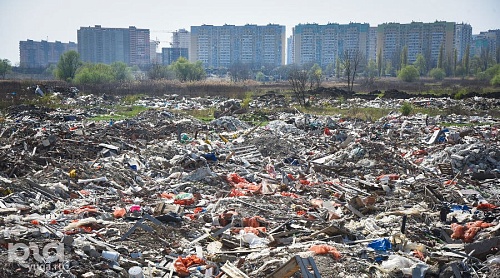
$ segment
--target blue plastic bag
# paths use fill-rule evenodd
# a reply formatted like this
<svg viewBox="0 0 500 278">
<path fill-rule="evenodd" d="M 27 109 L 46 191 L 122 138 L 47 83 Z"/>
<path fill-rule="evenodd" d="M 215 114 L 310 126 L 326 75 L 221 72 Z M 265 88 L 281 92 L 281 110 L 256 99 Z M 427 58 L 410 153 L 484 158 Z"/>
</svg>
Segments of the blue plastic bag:
<svg viewBox="0 0 500 278">
<path fill-rule="evenodd" d="M 368 244 L 368 247 L 370 247 L 375 250 L 380 251 L 386 251 L 392 249 L 392 245 L 390 241 L 386 238 L 381 238 L 383 239 L 378 239 L 373 241 Z"/>
</svg>

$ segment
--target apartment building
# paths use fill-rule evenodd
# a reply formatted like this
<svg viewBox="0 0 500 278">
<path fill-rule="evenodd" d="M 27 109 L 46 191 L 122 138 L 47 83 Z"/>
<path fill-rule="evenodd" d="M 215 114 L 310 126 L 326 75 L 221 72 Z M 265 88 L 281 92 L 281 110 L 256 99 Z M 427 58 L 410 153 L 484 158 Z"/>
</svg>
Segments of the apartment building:
<svg viewBox="0 0 500 278">
<path fill-rule="evenodd" d="M 183 48 L 190 49 L 191 39 L 190 32 L 184 29 L 180 29 L 172 33 L 172 40 L 171 47 L 174 48 Z"/>
<path fill-rule="evenodd" d="M 437 21 L 432 23 L 413 22 L 408 24 L 392 23 L 379 24 L 377 31 L 377 53 L 381 52 L 383 61 L 391 61 L 394 66 L 399 65 L 402 49 L 406 46 L 408 50 L 408 63 L 413 63 L 416 59 L 418 54 L 422 54 L 425 58 L 429 67 L 436 67 L 441 47 L 443 47 L 445 57 L 449 57 L 453 55 L 454 51 L 455 35 L 455 22 Z"/>
<path fill-rule="evenodd" d="M 162 62 L 161 60 L 162 54 L 157 52 L 158 46 L 160 45 L 160 41 L 158 40 L 150 40 L 150 63 L 153 64 L 161 64 Z"/>
<path fill-rule="evenodd" d="M 141 66 L 150 64 L 150 33 L 149 29 L 139 29 L 133 26 L 126 28 L 105 28 L 100 25 L 96 25 L 93 27 L 82 27 L 77 31 L 78 45 L 78 51 L 83 62 L 112 64 L 111 63 L 119 61 L 130 65 L 136 65 Z"/>
<path fill-rule="evenodd" d="M 371 56 L 370 49 L 370 29 L 368 24 L 352 23 L 342 25 L 335 23 L 330 23 L 325 25 L 313 24 L 302 24 L 296 25 L 293 29 L 293 63 L 300 65 L 304 65 L 317 63 L 324 68 L 330 65 L 335 65 L 337 58 L 341 56 L 344 51 L 350 51 L 359 50 L 365 58 Z"/>
<path fill-rule="evenodd" d="M 189 60 L 192 62 L 201 61 L 205 68 L 227 68 L 234 63 L 239 62 L 251 65 L 255 70 L 264 66 L 277 67 L 285 64 L 285 26 L 271 24 L 264 26 L 251 25 L 249 24 L 242 26 L 229 25 L 217 26 L 210 25 L 194 26 L 191 27 L 191 45 L 189 51 Z"/>
<path fill-rule="evenodd" d="M 20 61 L 20 67 L 25 68 L 44 68 L 52 64 L 57 64 L 59 61 L 61 55 L 66 52 L 71 50 L 78 51 L 77 44 L 73 42 L 63 43 L 59 41 L 52 42 L 44 41 L 39 41 L 27 40 L 25 41 L 20 41 L 19 45 Z"/>
<path fill-rule="evenodd" d="M 376 61 L 377 49 L 377 27 L 369 27 L 368 40 L 367 60 L 368 61 L 372 60 L 375 61 Z"/>
<path fill-rule="evenodd" d="M 468 45 L 469 47 L 469 52 L 472 46 L 471 44 L 472 42 L 472 29 L 471 25 L 463 23 L 460 23 L 455 25 L 454 48 L 456 49 L 457 53 L 457 61 L 461 61 L 462 59 L 465 55 L 467 48 Z"/>
<path fill-rule="evenodd" d="M 495 30 L 490 30 L 481 32 L 477 35 L 473 35 L 473 41 L 471 47 L 471 54 L 475 56 L 480 56 L 481 53 L 489 55 L 492 58 L 499 62 L 500 58 L 500 29 Z"/>
<path fill-rule="evenodd" d="M 293 50 L 294 52 L 294 47 L 293 36 L 291 36 L 287 38 L 287 45 L 286 64 L 288 65 L 293 64 L 294 59 Z"/>
<path fill-rule="evenodd" d="M 170 65 L 181 57 L 183 57 L 187 59 L 189 59 L 188 48 L 177 48 L 171 47 L 173 48 L 162 48 L 162 64 L 165 65 Z"/>
</svg>

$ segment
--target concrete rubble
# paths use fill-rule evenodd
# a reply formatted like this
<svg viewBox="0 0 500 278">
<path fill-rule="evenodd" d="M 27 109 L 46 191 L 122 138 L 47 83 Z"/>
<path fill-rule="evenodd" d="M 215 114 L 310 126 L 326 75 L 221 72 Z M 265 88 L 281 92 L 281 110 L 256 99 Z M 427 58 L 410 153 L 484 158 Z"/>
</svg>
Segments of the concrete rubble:
<svg viewBox="0 0 500 278">
<path fill-rule="evenodd" d="M 292 109 L 271 113 L 257 124 L 245 121 L 245 114 L 232 113 L 241 108 L 239 101 L 220 98 L 187 98 L 175 96 L 139 100 L 137 104 L 151 108 L 129 120 L 94 122 L 89 117 L 113 112 L 106 105 L 118 101 L 112 97 L 77 96 L 63 100 L 71 109 L 52 109 L 35 106 L 12 106 L 0 124 L 0 250 L 3 266 L 0 277 L 371 277 L 500 277 L 500 120 L 490 116 L 460 116 L 432 117 L 422 114 L 403 116 L 397 112 L 403 101 L 395 99 L 348 99 L 343 105 L 394 109 L 388 115 L 374 122 L 343 118 L 338 115 L 307 115 Z M 499 100 L 477 97 L 460 101 L 449 99 L 409 99 L 416 105 L 441 107 L 470 104 L 471 110 L 500 108 Z M 213 121 L 205 122 L 171 111 L 212 107 L 221 111 Z M 270 93 L 250 101 L 250 108 L 263 107 L 264 102 L 273 107 L 286 107 L 286 99 L 279 94 Z M 51 243 L 61 247 L 37 257 L 36 248 L 13 250 L 14 246 L 35 244 L 39 250 Z M 338 100 L 325 98 L 319 102 L 333 104 Z"/>
</svg>

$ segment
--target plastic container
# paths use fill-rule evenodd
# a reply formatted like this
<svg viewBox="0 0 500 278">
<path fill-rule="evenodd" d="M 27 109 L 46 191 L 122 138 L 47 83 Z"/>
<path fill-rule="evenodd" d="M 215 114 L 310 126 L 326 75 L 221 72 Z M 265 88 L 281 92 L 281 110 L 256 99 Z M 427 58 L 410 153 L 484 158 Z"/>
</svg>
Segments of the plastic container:
<svg viewBox="0 0 500 278">
<path fill-rule="evenodd" d="M 130 278 L 144 278 L 142 267 L 136 266 L 132 267 L 131 267 L 128 272 Z"/>
<path fill-rule="evenodd" d="M 104 250 L 106 251 L 102 251 L 102 257 L 108 260 L 113 261 L 118 261 L 120 257 L 120 254 L 117 252 L 112 251 L 108 251 Z"/>
</svg>

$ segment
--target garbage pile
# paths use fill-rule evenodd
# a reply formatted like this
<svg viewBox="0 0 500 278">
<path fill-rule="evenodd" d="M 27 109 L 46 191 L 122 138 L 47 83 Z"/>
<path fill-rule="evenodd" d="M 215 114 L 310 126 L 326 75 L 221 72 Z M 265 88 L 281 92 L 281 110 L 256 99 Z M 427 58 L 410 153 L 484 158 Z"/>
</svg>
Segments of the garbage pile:
<svg viewBox="0 0 500 278">
<path fill-rule="evenodd" d="M 500 277 L 500 139 L 498 118 L 482 118 L 479 126 L 477 117 L 452 115 L 439 119 L 420 114 L 404 117 L 395 111 L 375 122 L 343 118 L 337 115 L 324 116 L 284 113 L 273 115 L 273 120 L 253 126 L 234 116 L 222 116 L 209 123 L 171 112 L 165 106 L 192 106 L 200 100 L 150 100 L 152 108 L 131 119 L 110 122 L 88 120 L 97 110 L 83 107 L 70 110 L 23 106 L 11 107 L 0 126 L 0 250 L 3 266 L 0 277 L 361 277 Z M 459 119 L 472 125 L 460 126 L 447 125 Z"/>
</svg>

